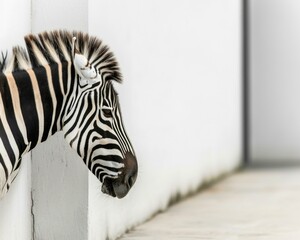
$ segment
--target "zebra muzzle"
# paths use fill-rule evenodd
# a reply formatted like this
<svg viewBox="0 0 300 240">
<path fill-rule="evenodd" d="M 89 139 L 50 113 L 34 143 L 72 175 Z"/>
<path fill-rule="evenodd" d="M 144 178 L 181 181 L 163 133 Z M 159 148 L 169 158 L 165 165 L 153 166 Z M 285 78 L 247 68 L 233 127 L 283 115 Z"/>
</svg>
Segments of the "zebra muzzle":
<svg viewBox="0 0 300 240">
<path fill-rule="evenodd" d="M 121 198 L 125 197 L 135 182 L 137 177 L 138 167 L 136 158 L 130 153 L 126 153 L 125 157 L 124 162 L 125 167 L 123 172 L 117 179 L 105 178 L 105 179 L 102 186 L 102 192 L 109 195 L 113 197 Z"/>
</svg>

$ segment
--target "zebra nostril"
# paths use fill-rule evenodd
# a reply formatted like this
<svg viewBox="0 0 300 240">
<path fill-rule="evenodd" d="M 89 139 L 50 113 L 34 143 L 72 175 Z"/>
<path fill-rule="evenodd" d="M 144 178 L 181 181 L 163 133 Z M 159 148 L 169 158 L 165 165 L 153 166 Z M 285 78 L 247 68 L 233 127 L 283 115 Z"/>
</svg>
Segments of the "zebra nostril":
<svg viewBox="0 0 300 240">
<path fill-rule="evenodd" d="M 135 156 L 131 153 L 129 152 L 127 153 L 126 153 L 124 161 L 125 167 L 125 173 L 126 173 L 124 177 L 124 184 L 126 184 L 129 189 L 133 186 L 135 182 L 137 177 L 138 167 L 137 161 Z"/>
<path fill-rule="evenodd" d="M 135 179 L 135 176 L 130 176 L 126 179 L 125 177 L 125 184 L 129 189 L 132 188 L 133 184 L 134 185 L 136 177 Z"/>
<path fill-rule="evenodd" d="M 134 181 L 132 176 L 130 176 L 128 180 L 128 184 L 131 189 L 132 185 L 133 187 Z"/>
</svg>

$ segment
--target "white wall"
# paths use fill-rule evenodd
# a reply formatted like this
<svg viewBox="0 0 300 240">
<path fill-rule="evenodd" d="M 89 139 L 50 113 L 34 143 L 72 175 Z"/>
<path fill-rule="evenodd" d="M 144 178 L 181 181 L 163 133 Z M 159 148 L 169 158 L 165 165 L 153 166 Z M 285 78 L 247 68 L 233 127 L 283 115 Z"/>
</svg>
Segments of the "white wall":
<svg viewBox="0 0 300 240">
<path fill-rule="evenodd" d="M 128 228 L 148 218 L 154 213 L 166 207 L 171 197 L 179 194 L 184 195 L 194 190 L 203 183 L 235 168 L 239 165 L 241 156 L 241 41 L 240 0 L 220 0 L 158 1 L 119 1 L 89 0 L 89 6 L 86 1 L 32 0 L 32 32 L 56 28 L 77 29 L 87 31 L 98 36 L 110 45 L 120 63 L 124 77 L 124 84 L 118 87 L 125 125 L 136 151 L 140 167 L 138 181 L 127 197 L 121 200 L 109 198 L 101 193 L 99 183 L 86 169 L 78 157 L 65 144 L 60 133 L 35 149 L 32 154 L 32 191 L 35 239 L 98 240 L 115 237 Z M 31 175 L 22 174 L 26 177 L 19 176 L 12 187 L 11 194 L 17 196 L 28 205 L 24 209 L 26 223 L 22 226 L 25 232 L 21 239 L 30 239 L 31 221 L 28 216 L 30 212 L 30 191 L 25 192 L 31 184 L 22 185 Z M 7 198 L 0 205 L 0 216 L 2 207 L 16 205 Z M 21 37 L 29 31 L 12 26 Z M 0 218 L 0 239 L 6 234 L 2 232 L 2 223 Z M 21 238 L 17 236 L 2 238 L 12 240 Z M 3 44 L 11 44 L 7 35 Z M 19 218 L 12 214 L 10 223 Z M 4 5 L 13 4 L 17 1 L 6 1 Z M 5 28 L 8 16 L 1 23 Z"/>
<path fill-rule="evenodd" d="M 250 63 L 251 93 L 251 153 L 254 161 L 267 160 L 291 160 L 300 159 L 300 113 L 299 108 L 300 96 L 299 92 L 300 86 L 300 69 L 299 65 L 300 61 L 300 30 L 299 26 L 300 18 L 300 2 L 293 0 L 250 0 Z"/>
<path fill-rule="evenodd" d="M 124 84 L 118 87 L 125 125 L 136 151 L 140 168 L 137 183 L 126 198 L 121 200 L 112 199 L 99 193 L 100 186 L 93 176 L 90 176 L 89 215 L 89 240 L 114 238 L 131 226 L 143 221 L 159 210 L 164 209 L 171 197 L 179 193 L 183 195 L 196 189 L 199 185 L 235 168 L 239 164 L 241 156 L 241 4 L 240 0 L 216 0 L 162 1 L 158 0 L 146 1 L 119 1 L 90 0 L 89 9 L 89 32 L 100 37 L 111 46 L 119 61 L 124 75 Z"/>
<path fill-rule="evenodd" d="M 70 30 L 76 30 L 87 31 L 88 27 L 88 1 L 76 0 L 50 0 L 32 0 L 32 28 L 35 33 L 42 31 L 49 30 L 61 29 Z"/>
<path fill-rule="evenodd" d="M 31 240 L 32 227 L 31 214 L 31 169 L 30 156 L 28 155 L 23 158 L 20 172 L 11 189 L 7 195 L 0 203 L 0 239 L 7 240 Z M 31 31 L 30 24 L 30 0 L 0 0 L 0 28 L 1 32 L 0 37 L 0 51 L 10 50 L 13 45 L 19 44 L 23 44 L 23 35 Z M 18 16 L 18 21 L 13 21 L 11 16 Z"/>
<path fill-rule="evenodd" d="M 88 170 L 76 153 L 68 146 L 63 138 L 63 134 L 59 133 L 33 150 L 32 157 L 32 185 L 33 195 L 34 233 L 35 239 L 60 240 L 67 240 L 72 239 L 77 240 L 83 240 L 87 239 L 88 223 L 87 219 L 88 195 Z M 88 27 L 87 23 L 88 19 L 88 9 L 87 2 L 79 0 L 70 0 L 66 1 L 54 0 L 32 0 L 32 31 L 36 33 L 47 30 L 60 29 L 88 31 Z"/>
</svg>

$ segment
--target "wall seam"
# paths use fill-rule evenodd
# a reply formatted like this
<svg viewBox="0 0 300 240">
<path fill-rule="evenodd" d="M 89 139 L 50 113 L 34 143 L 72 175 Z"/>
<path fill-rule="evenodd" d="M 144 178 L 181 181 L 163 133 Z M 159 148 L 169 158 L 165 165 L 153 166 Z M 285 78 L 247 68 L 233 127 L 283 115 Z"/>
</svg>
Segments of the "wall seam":
<svg viewBox="0 0 300 240">
<path fill-rule="evenodd" d="M 243 162 L 247 164 L 251 161 L 250 144 L 250 98 L 249 65 L 249 11 L 248 0 L 242 0 L 242 63 L 242 98 L 243 104 L 242 102 L 243 128 L 243 135 L 242 139 L 243 143 Z"/>
<path fill-rule="evenodd" d="M 31 188 L 31 208 L 32 224 L 32 240 L 35 240 L 35 220 L 34 209 L 33 211 L 34 207 L 34 200 L 33 195 L 33 191 Z"/>
<path fill-rule="evenodd" d="M 31 204 L 31 236 L 32 234 L 31 239 L 34 240 L 35 240 L 35 223 L 34 206 L 34 195 L 32 187 L 32 177 L 30 183 L 31 184 L 30 186 Z M 30 33 L 34 32 L 33 31 L 33 0 L 30 0 Z M 31 151 L 30 156 L 30 162 L 32 163 L 33 158 L 32 154 L 33 155 Z M 30 174 L 32 174 L 32 164 L 30 164 Z"/>
<path fill-rule="evenodd" d="M 33 28 L 32 24 L 33 26 L 33 0 L 30 0 L 30 32 L 32 33 Z"/>
</svg>

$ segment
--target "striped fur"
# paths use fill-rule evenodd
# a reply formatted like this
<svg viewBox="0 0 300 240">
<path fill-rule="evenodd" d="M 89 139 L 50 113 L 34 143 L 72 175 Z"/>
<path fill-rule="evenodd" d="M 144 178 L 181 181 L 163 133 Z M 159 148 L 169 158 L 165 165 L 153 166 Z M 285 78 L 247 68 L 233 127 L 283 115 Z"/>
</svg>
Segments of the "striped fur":
<svg viewBox="0 0 300 240">
<path fill-rule="evenodd" d="M 95 37 L 90 36 L 81 32 L 55 31 L 50 32 L 46 32 L 36 35 L 29 35 L 25 37 L 26 47 L 27 45 L 27 51 L 21 47 L 14 47 L 13 50 L 12 55 L 9 60 L 2 52 L 2 61 L 0 61 L 0 70 L 5 74 L 20 70 L 24 70 L 48 64 L 54 63 L 71 62 L 71 43 L 74 36 L 77 38 L 76 47 L 94 66 L 100 68 L 103 78 L 107 80 L 114 80 L 118 82 L 122 82 L 122 78 L 118 64 L 113 54 L 109 49 L 108 46 L 103 44 L 102 41 Z"/>
<path fill-rule="evenodd" d="M 120 70 L 113 54 L 99 39 L 80 32 L 54 31 L 25 36 L 26 48 L 14 47 L 10 57 L 3 53 L 0 62 L 0 175 L 0 196 L 4 195 L 8 190 L 19 169 L 22 156 L 31 150 L 39 143 L 45 141 L 52 135 L 62 130 L 67 141 L 70 145 L 82 158 L 87 166 L 100 181 L 104 182 L 106 178 L 118 180 L 122 175 L 124 179 L 129 152 L 134 157 L 134 151 L 123 126 L 117 94 L 114 89 L 112 81 L 122 82 Z M 76 37 L 76 50 L 86 57 L 92 67 L 94 67 L 101 77 L 101 81 L 90 84 L 82 84 L 79 73 L 74 69 L 72 51 L 72 37 Z"/>
</svg>

